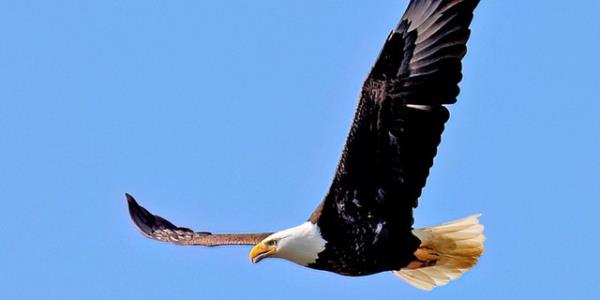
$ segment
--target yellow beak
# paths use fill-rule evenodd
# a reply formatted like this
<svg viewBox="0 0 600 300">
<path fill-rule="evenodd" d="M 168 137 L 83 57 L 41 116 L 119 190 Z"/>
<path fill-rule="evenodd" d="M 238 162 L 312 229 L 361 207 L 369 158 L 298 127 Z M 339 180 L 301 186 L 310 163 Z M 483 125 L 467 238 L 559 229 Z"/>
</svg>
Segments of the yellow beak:
<svg viewBox="0 0 600 300">
<path fill-rule="evenodd" d="M 252 263 L 257 263 L 266 258 L 273 255 L 276 251 L 276 246 L 273 245 L 269 246 L 264 243 L 260 243 L 256 244 L 252 249 L 249 255 L 249 258 Z"/>
</svg>

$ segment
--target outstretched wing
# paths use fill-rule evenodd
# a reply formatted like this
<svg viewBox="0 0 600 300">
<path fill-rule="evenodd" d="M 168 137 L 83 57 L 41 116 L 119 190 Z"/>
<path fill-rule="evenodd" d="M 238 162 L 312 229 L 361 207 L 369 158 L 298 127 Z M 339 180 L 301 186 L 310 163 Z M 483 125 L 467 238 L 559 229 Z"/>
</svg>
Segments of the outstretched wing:
<svg viewBox="0 0 600 300">
<path fill-rule="evenodd" d="M 134 198 L 130 195 L 126 193 L 130 216 L 139 231 L 148 238 L 164 242 L 170 242 L 179 245 L 215 246 L 232 245 L 255 245 L 272 233 L 235 234 L 213 234 L 209 232 L 195 232 L 190 229 L 176 226 L 169 221 L 159 216 L 151 214 L 148 210 L 138 204 Z"/>
<path fill-rule="evenodd" d="M 371 231 L 373 239 L 391 234 L 397 235 L 403 232 L 409 234 L 413 224 L 412 209 L 417 206 L 417 201 L 425 184 L 449 114 L 444 105 L 454 103 L 459 92 L 458 84 L 461 79 L 461 60 L 466 52 L 466 43 L 470 34 L 469 26 L 478 0 L 411 0 L 406 11 L 399 24 L 389 35 L 379 57 L 364 84 L 355 117 L 331 187 L 324 201 L 311 217 L 311 221 L 317 222 L 328 240 L 351 240 L 358 233 L 367 234 Z"/>
</svg>

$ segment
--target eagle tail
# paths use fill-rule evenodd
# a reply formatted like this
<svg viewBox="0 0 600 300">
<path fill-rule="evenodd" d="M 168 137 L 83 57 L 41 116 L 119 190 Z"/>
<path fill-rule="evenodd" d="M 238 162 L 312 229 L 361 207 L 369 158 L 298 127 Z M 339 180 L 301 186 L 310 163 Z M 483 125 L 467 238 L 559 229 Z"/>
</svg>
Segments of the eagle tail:
<svg viewBox="0 0 600 300">
<path fill-rule="evenodd" d="M 484 226 L 479 223 L 479 214 L 436 226 L 417 229 L 412 231 L 421 241 L 421 245 L 415 253 L 416 260 L 412 262 L 406 267 L 394 272 L 393 273 L 415 287 L 424 290 L 430 290 L 435 287 L 445 285 L 450 281 L 458 278 L 465 272 L 471 269 L 478 261 L 484 250 L 483 244 L 485 239 L 483 234 Z"/>
</svg>

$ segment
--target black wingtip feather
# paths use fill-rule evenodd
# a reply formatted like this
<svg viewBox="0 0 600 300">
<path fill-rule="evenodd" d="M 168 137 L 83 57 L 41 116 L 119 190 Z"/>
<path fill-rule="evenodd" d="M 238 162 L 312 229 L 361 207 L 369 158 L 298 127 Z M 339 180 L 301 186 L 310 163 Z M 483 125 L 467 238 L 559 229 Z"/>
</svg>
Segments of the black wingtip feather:
<svg viewBox="0 0 600 300">
<path fill-rule="evenodd" d="M 192 229 L 181 227 L 177 227 L 169 221 L 159 216 L 153 214 L 137 203 L 134 197 L 127 193 L 125 195 L 128 203 L 128 207 L 130 216 L 137 229 L 145 236 L 152 239 L 163 241 L 165 240 L 163 236 L 160 232 L 166 232 L 193 233 Z"/>
<path fill-rule="evenodd" d="M 134 197 L 127 193 L 125 195 L 128 203 L 128 207 L 130 216 L 134 224 L 139 231 L 144 235 L 148 237 L 152 238 L 153 231 L 152 227 L 155 227 L 155 217 L 147 210 L 143 207 L 138 204 Z"/>
</svg>

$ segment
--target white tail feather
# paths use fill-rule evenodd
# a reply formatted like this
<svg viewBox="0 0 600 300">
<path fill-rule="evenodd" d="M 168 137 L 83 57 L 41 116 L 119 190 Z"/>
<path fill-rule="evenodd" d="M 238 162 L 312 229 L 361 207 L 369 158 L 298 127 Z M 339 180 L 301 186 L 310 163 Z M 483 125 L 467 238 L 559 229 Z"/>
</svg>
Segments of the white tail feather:
<svg viewBox="0 0 600 300">
<path fill-rule="evenodd" d="M 421 240 L 421 244 L 420 248 L 426 248 L 432 250 L 440 256 L 434 265 L 411 269 L 405 268 L 392 272 L 396 275 L 415 287 L 424 290 L 430 290 L 435 287 L 445 285 L 450 281 L 459 278 L 462 274 L 470 269 L 476 264 L 484 249 L 483 243 L 485 239 L 483 232 L 484 226 L 479 223 L 479 214 L 437 226 L 422 228 L 413 230 L 413 233 Z"/>
</svg>

